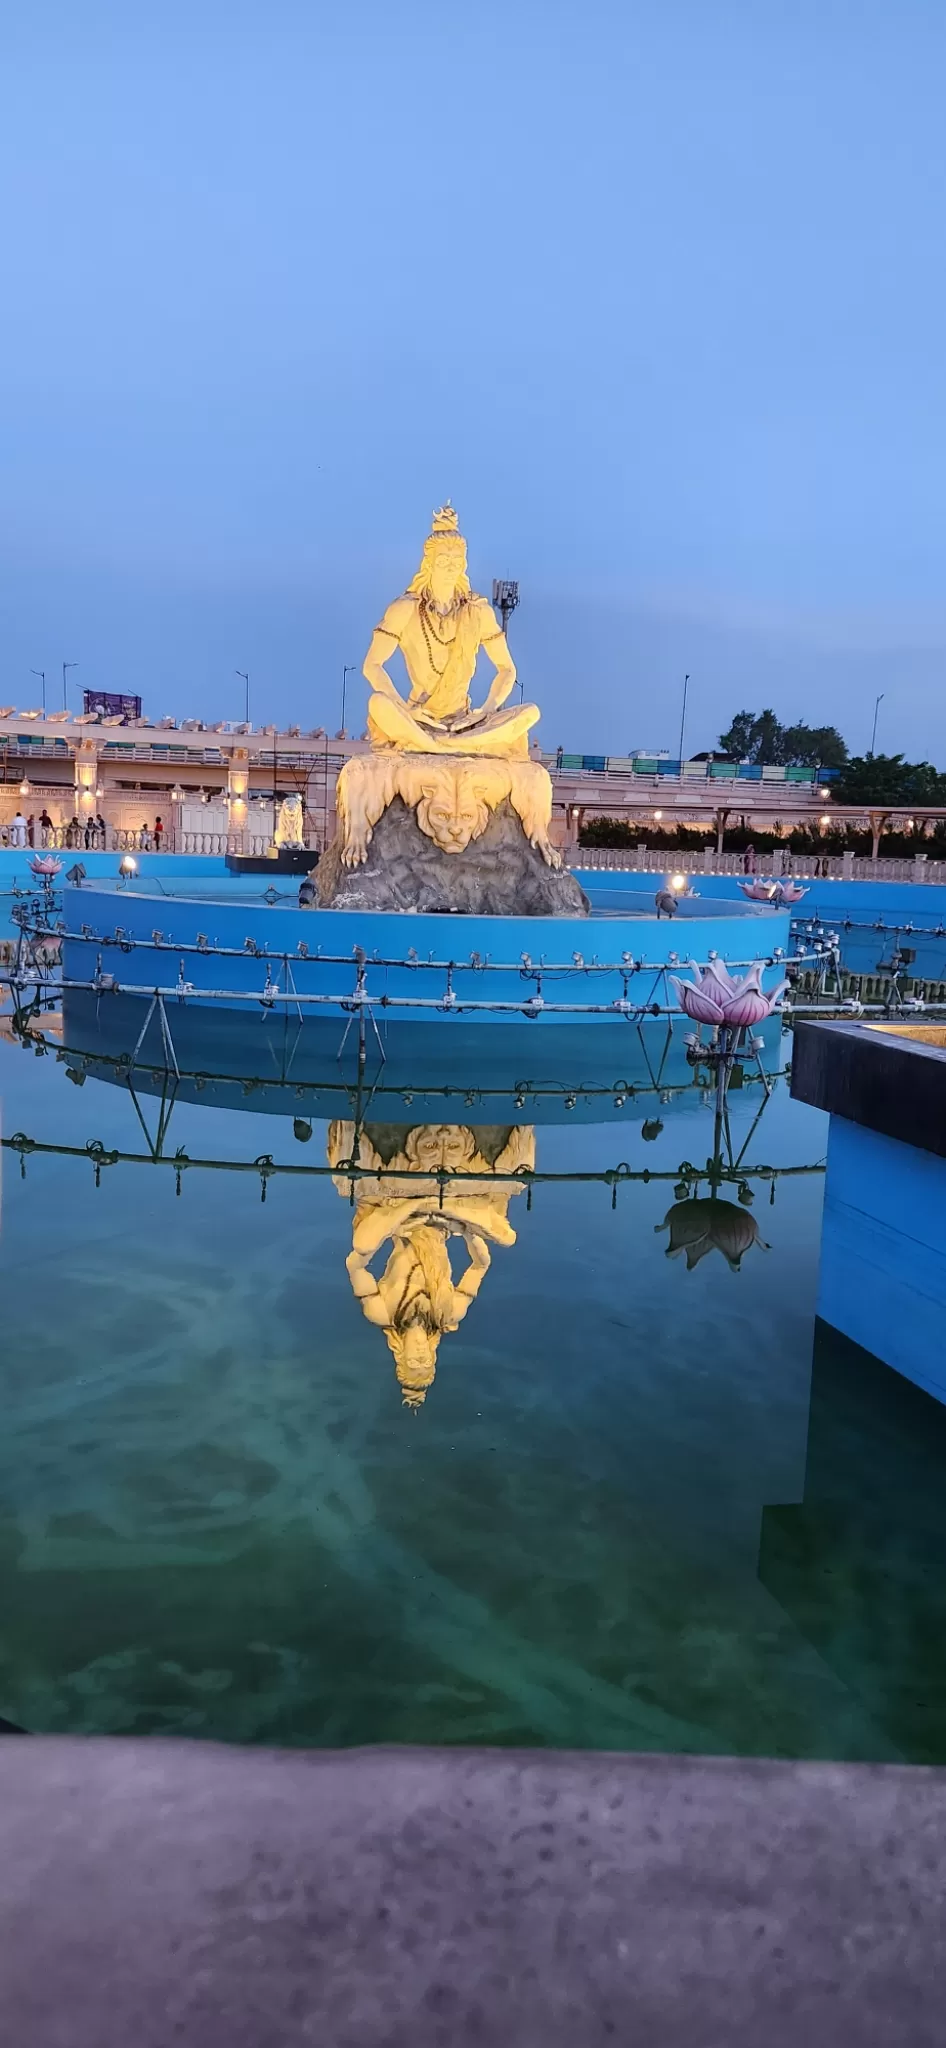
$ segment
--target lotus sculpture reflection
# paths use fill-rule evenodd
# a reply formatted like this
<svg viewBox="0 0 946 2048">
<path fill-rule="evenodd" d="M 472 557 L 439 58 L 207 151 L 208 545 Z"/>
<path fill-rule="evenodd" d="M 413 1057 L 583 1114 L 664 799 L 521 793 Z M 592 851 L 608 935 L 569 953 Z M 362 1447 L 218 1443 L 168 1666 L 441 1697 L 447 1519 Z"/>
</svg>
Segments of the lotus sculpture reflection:
<svg viewBox="0 0 946 2048">
<path fill-rule="evenodd" d="M 684 981 L 674 975 L 669 977 L 683 1011 L 695 1022 L 738 1029 L 754 1026 L 772 1015 L 787 984 L 784 978 L 770 994 L 762 990 L 761 977 L 765 963 L 756 961 L 742 978 L 733 977 L 719 961 L 713 961 L 706 969 L 690 963 L 698 977 L 696 981 Z"/>
<path fill-rule="evenodd" d="M 62 862 L 52 855 L 36 856 L 29 863 L 31 871 L 35 876 L 52 879 L 61 872 Z"/>
<path fill-rule="evenodd" d="M 685 1253 L 687 1269 L 691 1270 L 713 1250 L 719 1250 L 732 1271 L 739 1271 L 742 1258 L 755 1243 L 764 1251 L 770 1248 L 761 1237 L 755 1217 L 744 1208 L 715 1196 L 687 1199 L 674 1205 L 661 1224 L 654 1226 L 656 1233 L 669 1228 L 670 1236 L 665 1255 L 671 1259 Z"/>
</svg>

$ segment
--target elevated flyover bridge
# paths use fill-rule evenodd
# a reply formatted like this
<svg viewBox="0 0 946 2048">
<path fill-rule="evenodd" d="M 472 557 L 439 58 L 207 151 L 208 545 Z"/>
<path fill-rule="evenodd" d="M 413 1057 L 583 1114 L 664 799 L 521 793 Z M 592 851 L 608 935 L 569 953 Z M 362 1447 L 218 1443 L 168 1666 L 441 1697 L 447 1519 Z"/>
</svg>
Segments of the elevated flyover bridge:
<svg viewBox="0 0 946 2048">
<path fill-rule="evenodd" d="M 850 826 L 871 832 L 873 861 L 878 859 L 883 834 L 892 830 L 916 832 L 918 843 L 929 826 L 946 818 L 946 807 L 899 804 L 841 805 L 832 801 L 829 784 L 771 779 L 749 781 L 735 774 L 730 778 L 663 775 L 647 778 L 610 769 L 606 773 L 559 768 L 553 758 L 546 762 L 553 780 L 554 808 L 564 822 L 564 844 L 570 849 L 578 844 L 582 827 L 589 818 L 606 816 L 667 831 L 682 823 L 705 828 L 707 835 L 715 834 L 715 852 L 722 854 L 726 827 L 735 819 L 744 820 L 750 829 L 771 830 L 776 823 Z"/>
<path fill-rule="evenodd" d="M 159 817 L 163 850 L 193 853 L 266 850 L 272 839 L 276 806 L 285 796 L 298 795 L 303 803 L 307 845 L 320 848 L 335 835 L 335 779 L 347 758 L 368 751 L 366 740 L 316 729 L 166 719 L 155 721 L 14 709 L 0 704 L 0 843 L 5 843 L 17 812 L 34 819 L 32 844 L 69 845 L 93 818 L 103 819 L 109 843 L 119 847 L 152 833 Z M 946 817 L 945 808 L 879 805 L 857 810 L 832 803 L 829 776 L 805 769 L 753 769 L 717 762 L 671 762 L 543 752 L 533 751 L 551 773 L 556 839 L 572 850 L 587 819 L 605 815 L 662 829 L 682 822 L 702 828 L 721 853 L 727 824 L 742 817 L 755 830 L 816 820 L 850 821 L 871 829 L 875 858 L 884 831 Z"/>
</svg>

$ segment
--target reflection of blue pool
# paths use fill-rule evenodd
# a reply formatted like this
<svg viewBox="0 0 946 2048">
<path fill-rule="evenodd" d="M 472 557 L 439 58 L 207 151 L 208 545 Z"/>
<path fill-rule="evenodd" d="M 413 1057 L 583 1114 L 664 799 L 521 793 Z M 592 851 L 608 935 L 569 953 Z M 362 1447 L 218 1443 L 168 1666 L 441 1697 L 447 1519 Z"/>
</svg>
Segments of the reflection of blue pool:
<svg viewBox="0 0 946 2048">
<path fill-rule="evenodd" d="M 484 1036 L 476 1021 L 460 1017 L 435 1034 L 408 1019 L 393 1027 L 381 1019 L 385 1058 L 382 1064 L 372 1039 L 367 1083 L 373 1119 L 404 1117 L 484 1122 L 571 1124 L 698 1114 L 705 1108 L 705 1078 L 688 1062 L 685 1031 L 665 1018 L 589 1033 L 579 1020 L 530 1031 L 520 1022 L 496 1025 Z M 357 1077 L 357 1046 L 352 1035 L 341 1060 L 339 1020 L 321 1016 L 306 1019 L 198 1004 L 170 1004 L 168 1014 L 181 1079 L 178 1098 L 255 1114 L 332 1116 L 346 1113 Z M 125 1084 L 128 1056 L 138 1043 L 144 1016 L 140 999 L 66 991 L 61 1038 L 71 1066 L 90 1077 Z M 138 1049 L 134 1082 L 140 1093 L 163 1091 L 166 1065 L 160 1021 L 154 1012 Z M 782 1067 L 781 1021 L 775 1016 L 761 1028 L 763 1066 L 770 1075 Z"/>
<path fill-rule="evenodd" d="M 666 1008 L 674 999 L 665 975 L 692 958 L 705 963 L 714 953 L 736 968 L 765 960 L 769 988 L 782 977 L 774 954 L 789 947 L 789 913 L 739 902 L 690 899 L 678 920 L 658 919 L 656 911 L 623 919 L 598 914 L 582 920 L 309 910 L 248 896 L 243 877 L 236 898 L 228 892 L 181 895 L 101 884 L 64 891 L 64 970 L 66 981 L 89 982 L 99 970 L 129 992 L 186 987 L 196 998 L 213 992 L 222 1005 L 258 1004 L 267 992 L 308 998 L 311 1009 L 343 1018 L 360 978 L 355 956 L 361 955 L 364 993 L 382 1016 L 444 1021 L 445 1008 L 476 1023 L 520 1019 L 526 1003 L 543 1024 L 569 1016 L 626 1027 L 615 1003 Z"/>
</svg>

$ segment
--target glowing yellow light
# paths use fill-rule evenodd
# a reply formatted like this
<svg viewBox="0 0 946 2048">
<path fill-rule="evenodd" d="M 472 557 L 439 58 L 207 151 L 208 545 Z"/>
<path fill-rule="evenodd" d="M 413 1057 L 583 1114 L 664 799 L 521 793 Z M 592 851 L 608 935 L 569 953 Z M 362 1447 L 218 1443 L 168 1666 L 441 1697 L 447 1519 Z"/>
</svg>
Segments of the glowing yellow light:
<svg viewBox="0 0 946 2048">
<path fill-rule="evenodd" d="M 19 794 L 22 796 L 28 796 L 30 793 L 30 785 L 27 779 L 24 778 L 19 787 Z"/>
<path fill-rule="evenodd" d="M 682 893 L 686 887 L 686 877 L 682 874 L 674 874 L 670 879 L 670 884 L 671 890 L 675 893 Z"/>
<path fill-rule="evenodd" d="M 830 815 L 826 813 L 821 815 L 820 820 L 820 824 L 825 827 L 830 821 Z"/>
<path fill-rule="evenodd" d="M 137 863 L 133 857 L 127 855 L 122 858 L 120 865 L 120 874 L 127 876 L 134 875 L 137 871 Z"/>
<path fill-rule="evenodd" d="M 663 813 L 662 809 L 657 808 L 654 812 L 654 817 L 656 821 L 662 819 Z"/>
</svg>

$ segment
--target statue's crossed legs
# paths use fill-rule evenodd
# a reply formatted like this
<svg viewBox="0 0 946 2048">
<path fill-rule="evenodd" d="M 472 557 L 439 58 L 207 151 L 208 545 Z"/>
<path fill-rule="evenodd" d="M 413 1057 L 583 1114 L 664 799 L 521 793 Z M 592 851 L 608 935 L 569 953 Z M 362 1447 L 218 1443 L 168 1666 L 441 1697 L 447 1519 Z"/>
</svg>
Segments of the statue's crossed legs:
<svg viewBox="0 0 946 2048">
<path fill-rule="evenodd" d="M 422 714 L 416 715 L 400 700 L 375 692 L 369 699 L 367 726 L 370 739 L 377 748 L 390 746 L 413 753 L 434 753 L 454 756 L 459 754 L 528 760 L 528 732 L 540 716 L 537 706 L 525 705 L 497 711 L 481 722 L 459 730 L 439 732 L 424 723 Z"/>
</svg>

